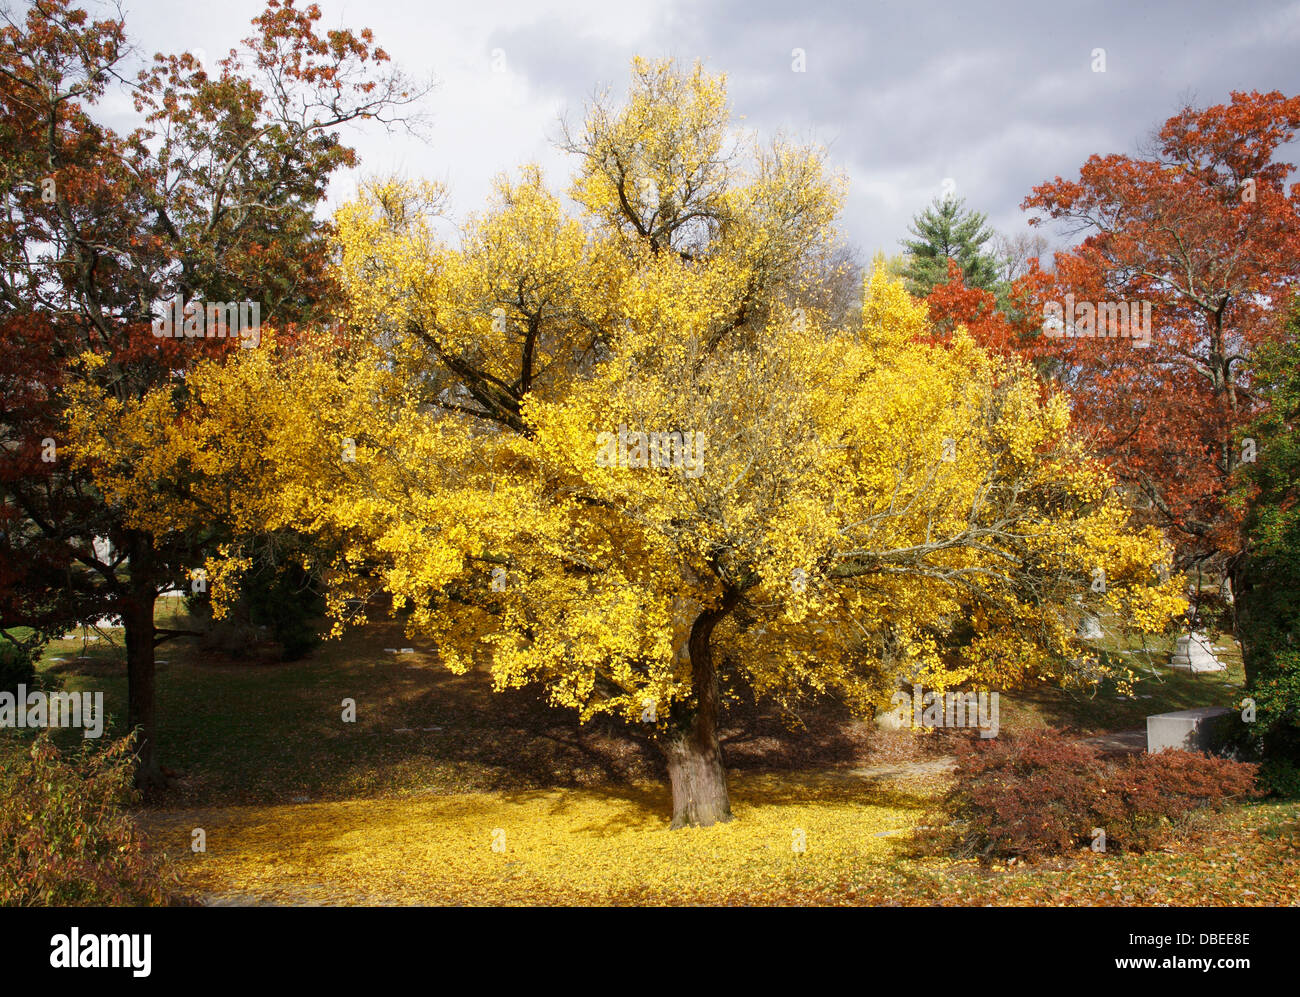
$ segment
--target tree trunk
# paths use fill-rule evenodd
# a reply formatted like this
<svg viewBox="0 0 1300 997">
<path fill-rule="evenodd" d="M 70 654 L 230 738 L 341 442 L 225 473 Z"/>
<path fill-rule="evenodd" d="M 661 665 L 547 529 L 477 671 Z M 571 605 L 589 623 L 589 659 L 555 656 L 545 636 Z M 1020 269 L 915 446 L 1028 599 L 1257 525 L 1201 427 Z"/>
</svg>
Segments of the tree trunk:
<svg viewBox="0 0 1300 997">
<path fill-rule="evenodd" d="M 156 752 L 155 685 L 155 638 L 154 609 L 157 596 L 152 577 L 152 549 L 148 536 L 134 533 L 130 541 L 130 581 L 123 611 L 128 673 L 128 728 L 140 728 L 136 749 L 136 786 L 147 796 L 153 794 L 165 785 Z"/>
<path fill-rule="evenodd" d="M 738 600 L 738 593 L 730 590 L 719 607 L 701 614 L 693 623 L 688 643 L 695 700 L 693 708 L 687 715 L 677 718 L 671 730 L 660 738 L 660 746 L 666 758 L 672 793 L 672 829 L 694 826 L 704 827 L 731 820 L 728 790 L 718 731 L 720 701 L 717 674 L 713 664 L 710 640 L 716 624 L 729 613 Z"/>
<path fill-rule="evenodd" d="M 709 732 L 704 725 L 694 724 L 688 731 L 676 731 L 661 743 L 667 762 L 672 791 L 672 829 L 690 826 L 705 827 L 731 819 L 726 777 L 715 729 Z"/>
<path fill-rule="evenodd" d="M 1233 613 L 1233 632 L 1240 643 L 1247 688 L 1252 688 L 1254 684 L 1257 659 L 1255 643 L 1255 611 L 1257 600 L 1257 586 L 1250 570 L 1251 564 L 1243 552 L 1232 563 L 1229 576 L 1232 580 L 1234 596 Z"/>
</svg>

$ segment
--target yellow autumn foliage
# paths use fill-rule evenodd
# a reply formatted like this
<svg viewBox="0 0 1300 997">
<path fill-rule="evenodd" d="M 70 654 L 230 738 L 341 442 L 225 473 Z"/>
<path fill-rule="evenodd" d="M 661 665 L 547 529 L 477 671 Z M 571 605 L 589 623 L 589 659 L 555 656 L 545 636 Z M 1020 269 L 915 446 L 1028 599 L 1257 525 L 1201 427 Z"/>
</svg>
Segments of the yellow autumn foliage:
<svg viewBox="0 0 1300 997">
<path fill-rule="evenodd" d="M 987 354 L 962 330 L 942 346 L 917 341 L 928 330 L 926 311 L 878 264 L 864 282 L 860 322 L 841 328 L 800 303 L 833 244 L 844 182 L 826 172 L 820 152 L 779 141 L 743 156 L 731 145 L 723 80 L 637 60 L 631 96 L 620 112 L 598 103 L 571 144 L 580 161 L 571 193 L 584 213 L 570 218 L 535 166 L 498 183 L 492 202 L 453 245 L 436 235 L 437 187 L 392 181 L 372 184 L 338 212 L 339 277 L 348 294 L 347 333 L 288 350 L 273 341 L 192 372 L 182 399 L 161 391 L 132 406 L 86 395 L 74 404 L 75 455 L 138 527 L 162 534 L 211 516 L 233 536 L 286 529 L 327 538 L 334 554 L 320 569 L 337 626 L 365 620 L 346 601 L 382 587 L 455 671 L 485 661 L 498 688 L 538 685 L 554 704 L 661 727 L 696 694 L 687 643 L 692 624 L 717 606 L 728 609 L 714 634 L 727 690 L 746 687 L 790 709 L 811 692 L 835 693 L 863 711 L 886 704 L 899 681 L 1006 688 L 1041 675 L 1071 682 L 1081 612 L 1105 610 L 1133 630 L 1159 631 L 1184 608 L 1178 576 L 1161 581 L 1162 537 L 1134 528 L 1111 478 L 1070 433 L 1068 406 L 1019 361 Z M 633 433 L 682 433 L 676 466 L 629 466 L 619 438 Z M 150 480 L 185 474 L 189 499 L 158 504 Z"/>
</svg>

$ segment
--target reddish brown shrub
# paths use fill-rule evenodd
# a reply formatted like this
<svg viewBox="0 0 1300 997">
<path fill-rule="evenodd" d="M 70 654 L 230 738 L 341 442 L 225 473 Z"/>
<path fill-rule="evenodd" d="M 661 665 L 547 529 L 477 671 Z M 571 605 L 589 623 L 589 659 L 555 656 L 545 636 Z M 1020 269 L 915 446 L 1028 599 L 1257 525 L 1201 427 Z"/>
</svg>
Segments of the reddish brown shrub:
<svg viewBox="0 0 1300 997">
<path fill-rule="evenodd" d="M 1226 803 L 1249 795 L 1255 776 L 1255 766 L 1183 751 L 1131 756 L 1119 761 L 1103 759 L 1094 747 L 1064 738 L 1060 731 L 1045 730 L 1026 736 L 968 743 L 958 755 L 955 785 L 945 800 L 945 809 L 959 829 L 956 851 L 968 855 L 1030 858 L 1062 853 L 1092 843 L 1094 827 L 1104 829 L 1107 850 L 1144 851 L 1161 845 L 1197 811 L 1219 809 Z"/>
<path fill-rule="evenodd" d="M 1108 848 L 1113 841 L 1126 850 L 1143 851 L 1158 847 L 1195 812 L 1201 810 L 1217 811 L 1230 801 L 1244 798 L 1253 792 L 1257 766 L 1180 750 L 1130 756 L 1110 766 L 1104 793 L 1094 806 L 1099 825 L 1107 830 Z"/>
</svg>

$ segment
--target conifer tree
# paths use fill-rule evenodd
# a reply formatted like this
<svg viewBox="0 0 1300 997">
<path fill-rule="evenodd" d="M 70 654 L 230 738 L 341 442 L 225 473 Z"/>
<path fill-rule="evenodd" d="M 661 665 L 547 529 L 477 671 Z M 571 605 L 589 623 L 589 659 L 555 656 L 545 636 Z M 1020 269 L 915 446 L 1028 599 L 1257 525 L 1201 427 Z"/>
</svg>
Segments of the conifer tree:
<svg viewBox="0 0 1300 997">
<path fill-rule="evenodd" d="M 926 297 L 934 287 L 947 281 L 949 258 L 955 260 L 962 270 L 966 286 L 994 292 L 997 288 L 999 263 L 995 255 L 983 249 L 995 233 L 987 226 L 987 216 L 964 207 L 964 200 L 947 196 L 934 202 L 914 218 L 910 230 L 916 238 L 902 241 L 909 258 L 905 272 L 907 291 L 919 297 Z"/>
</svg>

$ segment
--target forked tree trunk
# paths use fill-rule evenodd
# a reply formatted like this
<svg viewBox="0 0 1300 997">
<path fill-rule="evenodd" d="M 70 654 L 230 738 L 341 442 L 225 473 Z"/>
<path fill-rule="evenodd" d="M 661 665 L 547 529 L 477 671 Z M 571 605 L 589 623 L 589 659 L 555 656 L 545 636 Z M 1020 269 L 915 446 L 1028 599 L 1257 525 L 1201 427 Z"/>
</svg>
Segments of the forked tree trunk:
<svg viewBox="0 0 1300 997">
<path fill-rule="evenodd" d="M 704 827 L 731 820 L 728 790 L 718 730 L 720 700 L 717 674 L 713 662 L 710 642 L 714 628 L 734 607 L 739 595 L 730 591 L 720 606 L 700 615 L 693 623 L 688 643 L 695 700 L 693 709 L 660 738 L 660 746 L 666 758 L 672 793 L 672 829 L 694 826 Z"/>
<path fill-rule="evenodd" d="M 148 536 L 137 534 L 130 539 L 130 564 L 131 578 L 123 610 L 124 633 L 127 652 L 128 688 L 128 728 L 140 728 L 136 748 L 137 764 L 135 778 L 137 788 L 148 797 L 166 785 L 156 753 L 155 684 L 155 639 L 154 610 L 157 596 L 152 577 L 152 551 Z"/>
</svg>

